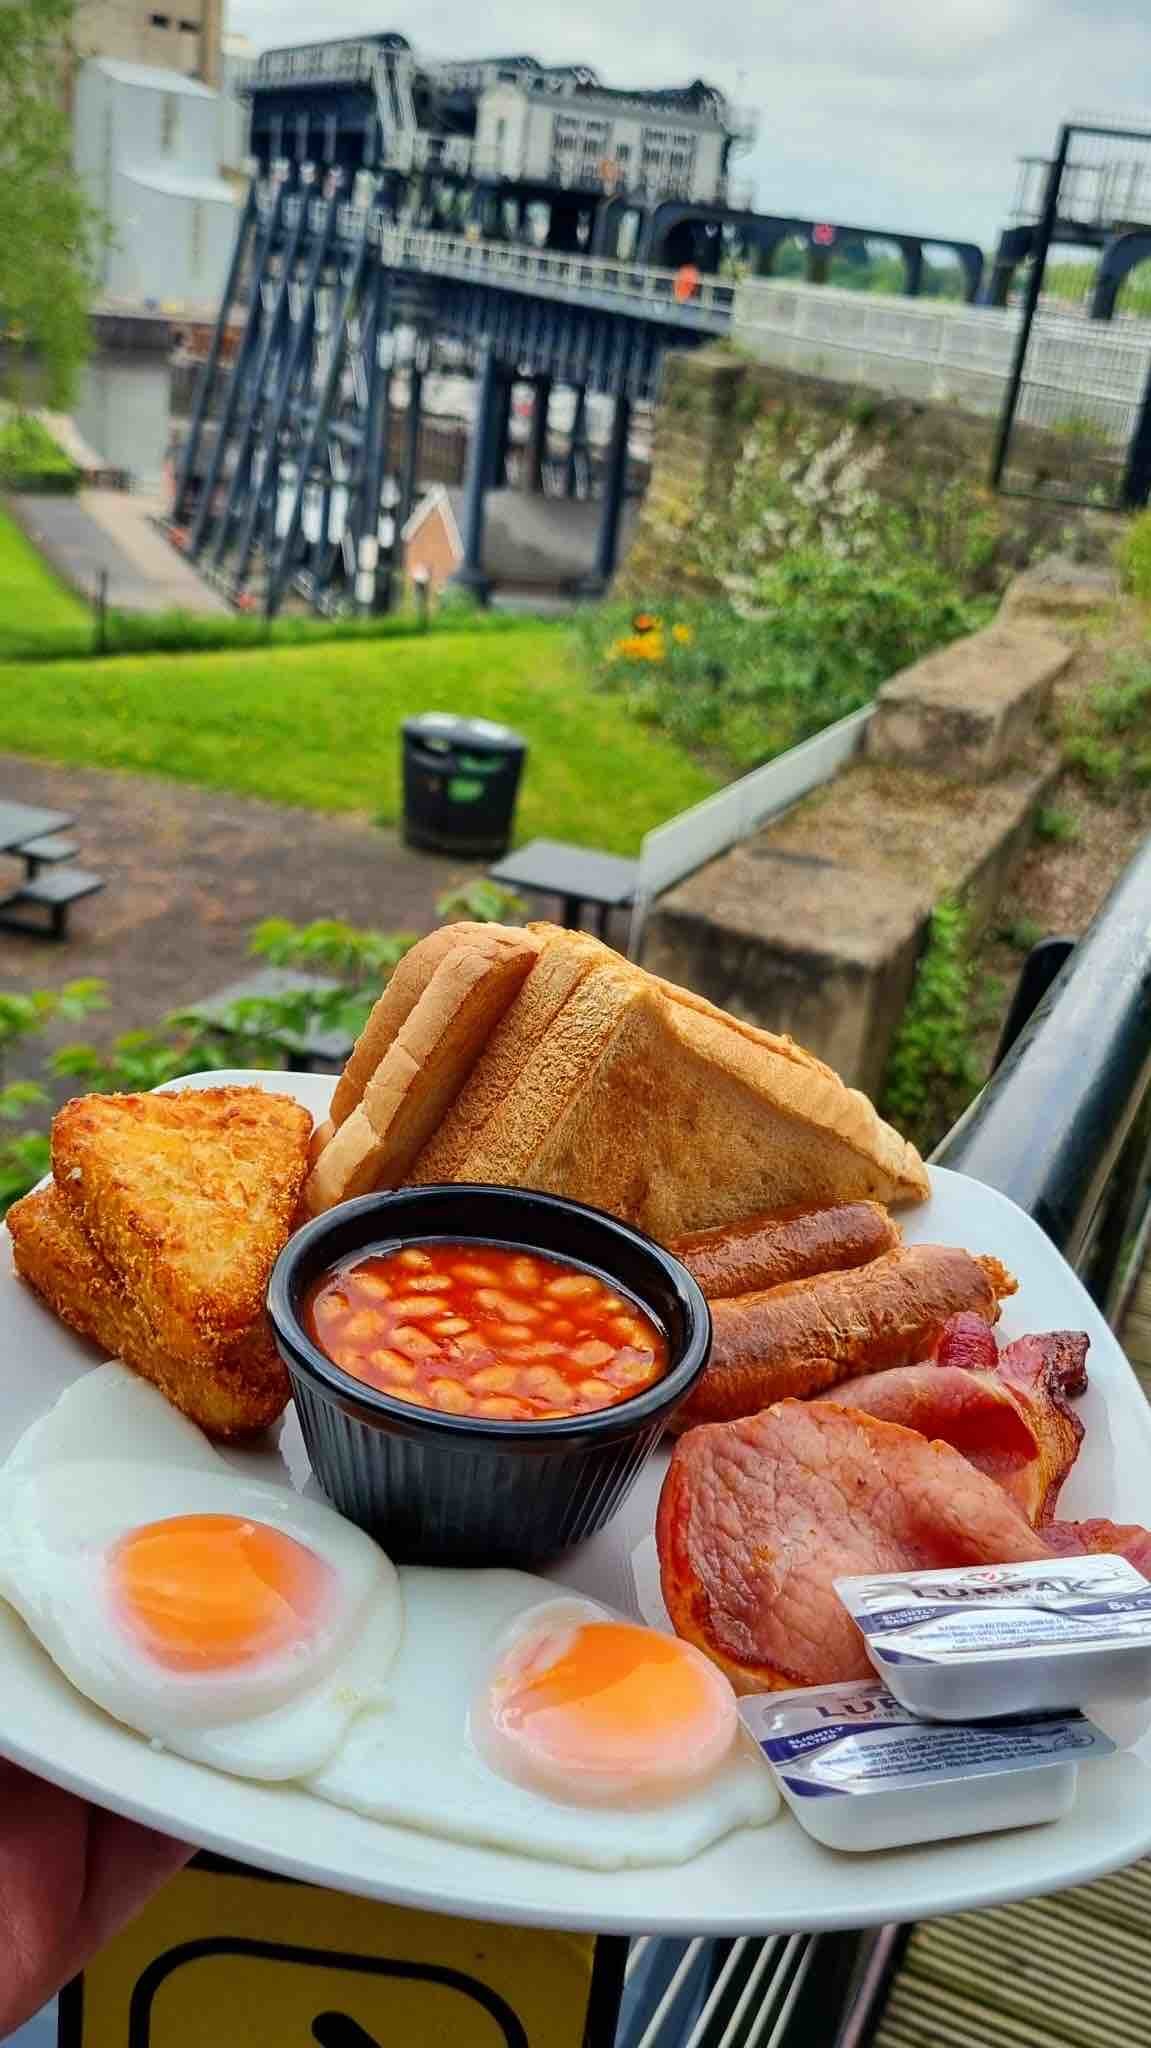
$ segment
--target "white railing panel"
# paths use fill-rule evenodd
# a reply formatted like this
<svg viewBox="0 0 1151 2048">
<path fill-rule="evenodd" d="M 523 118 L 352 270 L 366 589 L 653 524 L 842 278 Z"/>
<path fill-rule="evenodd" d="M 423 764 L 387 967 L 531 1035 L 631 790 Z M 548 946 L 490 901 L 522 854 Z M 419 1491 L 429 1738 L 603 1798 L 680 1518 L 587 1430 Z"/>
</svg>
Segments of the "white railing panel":
<svg viewBox="0 0 1151 2048">
<path fill-rule="evenodd" d="M 862 750 L 866 729 L 873 713 L 870 705 L 836 722 L 814 737 L 769 762 L 646 835 L 640 853 L 629 952 L 636 957 L 651 904 L 659 896 L 749 836 L 769 818 L 780 813 L 831 778 Z"/>
</svg>

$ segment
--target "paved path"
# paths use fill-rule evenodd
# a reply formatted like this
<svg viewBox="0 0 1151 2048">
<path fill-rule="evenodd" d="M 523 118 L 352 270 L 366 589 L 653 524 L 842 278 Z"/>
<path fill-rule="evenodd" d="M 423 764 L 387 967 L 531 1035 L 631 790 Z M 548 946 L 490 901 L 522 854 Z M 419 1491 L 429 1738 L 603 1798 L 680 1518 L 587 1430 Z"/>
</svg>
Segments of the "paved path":
<svg viewBox="0 0 1151 2048">
<path fill-rule="evenodd" d="M 108 597 L 111 607 L 127 612 L 150 613 L 176 610 L 198 614 L 229 615 L 229 606 L 162 537 L 151 523 L 159 502 L 143 495 L 89 489 L 72 496 L 22 495 L 11 500 L 11 509 L 27 535 L 66 583 L 91 598 L 104 571 L 109 578 Z"/>
<path fill-rule="evenodd" d="M 108 981 L 112 1008 L 80 1027 L 62 1027 L 51 1042 L 99 1037 L 156 1025 L 171 1010 L 213 994 L 255 967 L 247 953 L 247 933 L 265 917 L 281 916 L 297 923 L 331 917 L 373 929 L 425 931 L 436 923 L 435 901 L 442 892 L 477 872 L 476 867 L 408 850 L 395 836 L 358 818 L 325 815 L 153 779 L 103 771 L 79 771 L 0 754 L 0 795 L 76 812 L 81 863 L 107 878 L 106 892 L 76 907 L 70 941 L 59 946 L 0 931 L 0 990 L 25 991 L 92 975 Z M 23 1056 L 10 1072 L 32 1070 Z"/>
</svg>

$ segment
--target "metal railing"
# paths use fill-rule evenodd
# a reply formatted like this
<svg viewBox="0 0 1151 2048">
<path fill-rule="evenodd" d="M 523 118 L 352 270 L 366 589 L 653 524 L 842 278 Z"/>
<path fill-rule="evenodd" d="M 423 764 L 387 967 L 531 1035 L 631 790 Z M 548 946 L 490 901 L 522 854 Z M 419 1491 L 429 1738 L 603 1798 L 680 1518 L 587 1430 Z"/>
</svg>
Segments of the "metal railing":
<svg viewBox="0 0 1151 2048">
<path fill-rule="evenodd" d="M 246 94 L 262 87 L 297 85 L 372 82 L 380 53 L 378 45 L 370 42 L 333 42 L 291 49 L 267 52 L 260 56 L 243 88 Z"/>
<path fill-rule="evenodd" d="M 738 287 L 728 280 L 701 277 L 690 300 L 677 300 L 678 273 L 673 270 L 533 249 L 520 244 L 466 239 L 396 224 L 381 210 L 347 204 L 338 209 L 337 231 L 343 241 L 354 244 L 366 238 L 378 246 L 384 261 L 394 269 L 499 286 L 569 299 L 589 297 L 609 301 L 641 318 L 668 319 L 722 333 L 729 327 Z M 309 206 L 309 226 L 315 233 L 322 232 L 326 211 L 323 200 L 293 194 L 283 202 L 282 217 L 286 233 L 297 227 L 302 206 Z M 272 216 L 272 201 L 259 201 L 259 218 L 266 223 Z"/>
<path fill-rule="evenodd" d="M 701 278 L 692 298 L 681 304 L 676 298 L 677 272 L 603 259 L 534 250 L 520 245 L 468 240 L 384 223 L 382 216 L 377 230 L 385 260 L 394 267 L 567 297 L 590 295 L 619 302 L 620 309 L 663 319 L 671 314 L 686 321 L 725 329 L 730 321 L 736 288 L 727 280 Z"/>
<path fill-rule="evenodd" d="M 743 280 L 739 286 L 734 315 L 734 335 L 762 359 L 916 397 L 948 401 L 979 412 L 998 412 L 1010 377 L 1019 329 L 1019 311 L 884 296 L 781 280 Z M 1103 323 L 1086 323 L 1070 311 L 1043 310 L 1037 317 L 1028 384 L 1019 409 L 1021 423 L 1050 426 L 1072 421 L 1088 427 L 1119 450 L 1131 436 L 1151 365 L 1151 321 L 1133 321 L 1117 330 Z"/>
<path fill-rule="evenodd" d="M 1151 841 L 1129 866 L 989 1083 L 940 1148 L 936 1160 L 999 1189 L 1037 1219 L 1114 1323 L 1121 1310 L 1133 1262 L 1143 1254 L 1151 1186 Z M 695 1943 L 652 1939 L 631 1945 L 619 2048 L 815 2048 L 867 2048 L 882 2015 L 886 1992 L 911 1929 L 892 1925 L 870 1933 Z"/>
</svg>

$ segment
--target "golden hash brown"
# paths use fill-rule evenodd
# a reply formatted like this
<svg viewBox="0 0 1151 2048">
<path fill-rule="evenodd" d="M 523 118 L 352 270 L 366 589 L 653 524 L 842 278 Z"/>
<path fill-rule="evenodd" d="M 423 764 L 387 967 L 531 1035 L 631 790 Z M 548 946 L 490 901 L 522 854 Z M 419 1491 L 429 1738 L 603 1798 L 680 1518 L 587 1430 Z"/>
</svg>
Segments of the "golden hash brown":
<svg viewBox="0 0 1151 2048">
<path fill-rule="evenodd" d="M 138 1095 L 83 1097 L 67 1103 L 53 1119 L 52 1154 L 56 1185 L 68 1210 L 146 1318 L 162 1350 L 191 1366 L 212 1367 L 261 1317 L 269 1274 L 292 1229 L 305 1175 L 312 1119 L 288 1096 L 239 1087 Z"/>
<path fill-rule="evenodd" d="M 162 1351 L 142 1311 L 130 1299 L 113 1271 L 88 1240 L 53 1185 L 25 1197 L 7 1213 L 17 1271 L 63 1322 L 147 1378 L 179 1409 L 214 1439 L 232 1440 L 258 1434 L 276 1421 L 286 1405 L 291 1387 L 264 1316 L 207 1370 L 191 1367 Z"/>
</svg>

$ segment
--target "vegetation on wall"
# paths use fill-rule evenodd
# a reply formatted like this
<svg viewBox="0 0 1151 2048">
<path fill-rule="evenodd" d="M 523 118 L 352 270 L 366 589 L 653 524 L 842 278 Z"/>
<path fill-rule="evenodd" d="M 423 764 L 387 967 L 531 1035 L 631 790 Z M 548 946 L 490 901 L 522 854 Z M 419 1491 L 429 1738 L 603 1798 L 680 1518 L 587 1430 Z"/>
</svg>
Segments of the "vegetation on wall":
<svg viewBox="0 0 1151 2048">
<path fill-rule="evenodd" d="M 982 491 L 964 478 L 932 480 L 893 499 L 884 474 L 899 463 L 898 449 L 871 428 L 865 399 L 857 421 L 822 420 L 781 405 L 758 414 L 746 430 L 719 497 L 659 489 L 645 517 L 648 547 L 665 556 L 683 593 L 673 617 L 686 632 L 636 633 L 619 605 L 577 621 L 585 659 L 602 686 L 624 696 L 635 713 L 683 742 L 712 749 L 741 772 L 777 754 L 868 702 L 883 681 L 924 654 L 984 624 L 990 612 L 980 598 L 999 539 L 995 516 Z"/>
<path fill-rule="evenodd" d="M 933 911 L 927 943 L 919 961 L 912 991 L 891 1050 L 881 1098 L 882 1112 L 927 1155 L 951 1127 L 985 1077 L 974 1043 L 988 1004 L 999 999 L 1000 988 L 984 989 L 979 1000 L 969 950 L 969 916 L 959 903 L 945 899 Z"/>
</svg>

